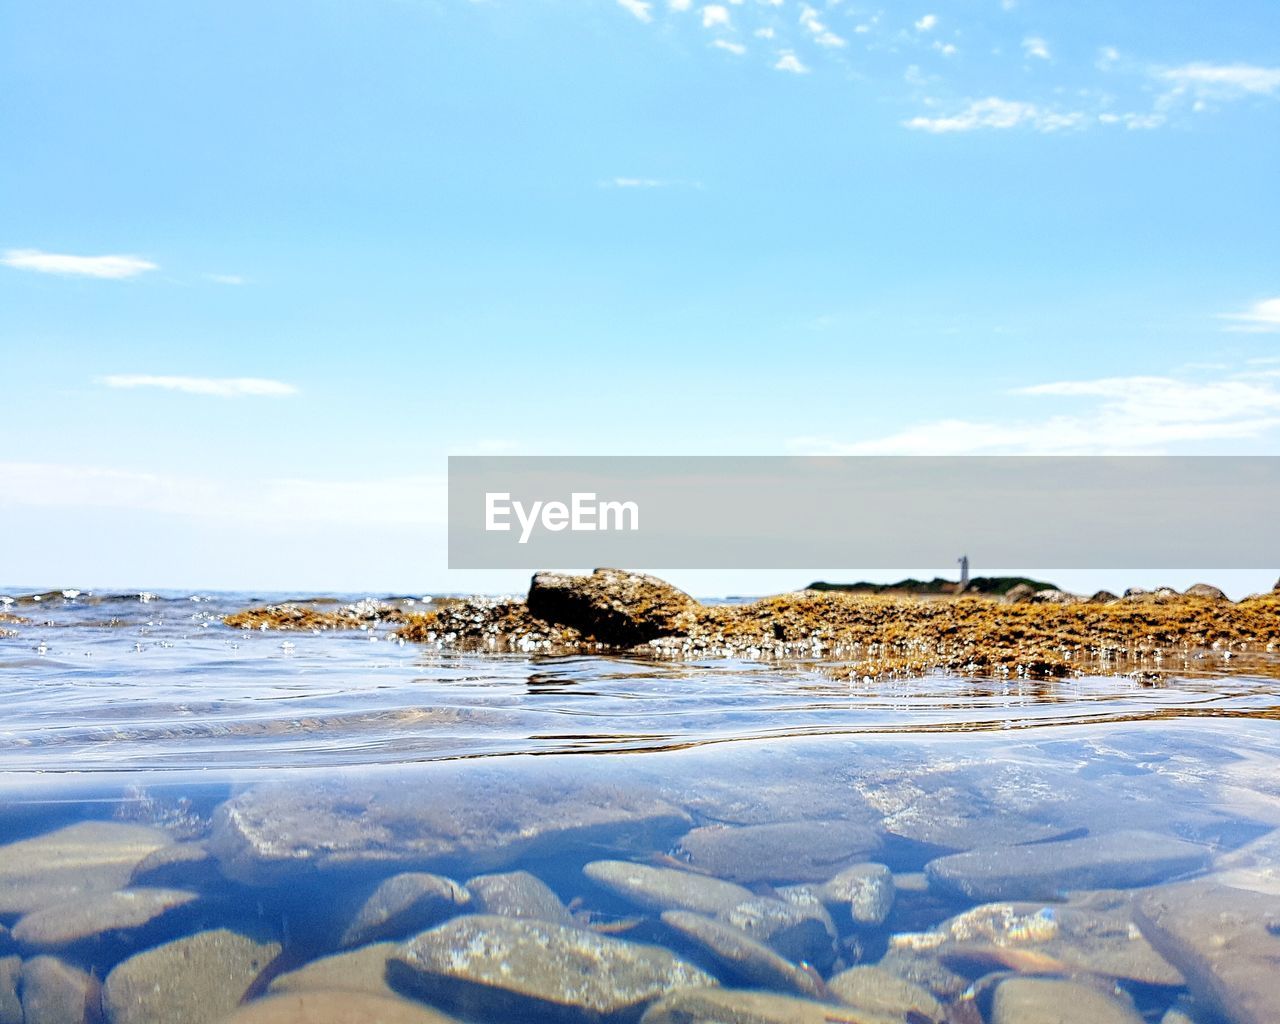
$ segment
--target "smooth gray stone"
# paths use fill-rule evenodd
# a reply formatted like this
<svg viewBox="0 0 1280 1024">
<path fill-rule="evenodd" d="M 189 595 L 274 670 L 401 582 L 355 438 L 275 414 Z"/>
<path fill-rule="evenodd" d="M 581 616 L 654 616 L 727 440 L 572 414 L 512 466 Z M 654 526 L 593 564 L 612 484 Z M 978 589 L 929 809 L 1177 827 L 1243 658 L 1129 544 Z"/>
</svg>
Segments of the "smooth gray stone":
<svg viewBox="0 0 1280 1024">
<path fill-rule="evenodd" d="M 714 915 L 754 898 L 754 894 L 744 887 L 700 874 L 674 869 L 614 860 L 601 860 L 588 863 L 582 871 L 590 880 L 643 909 L 661 912 L 665 910 L 684 910 Z"/>
<path fill-rule="evenodd" d="M 711 955 L 716 962 L 734 974 L 744 983 L 760 985 L 769 988 L 786 990 L 819 998 L 825 993 L 819 976 L 806 971 L 739 929 L 708 917 L 685 911 L 667 911 L 660 916 L 664 924 Z"/>
<path fill-rule="evenodd" d="M 52 950 L 107 937 L 126 940 L 133 934 L 152 926 L 165 917 L 199 900 L 199 894 L 184 890 L 153 888 L 134 888 L 108 893 L 88 895 L 76 900 L 58 904 L 27 914 L 18 921 L 13 930 L 14 938 L 23 945 L 35 949 Z"/>
<path fill-rule="evenodd" d="M 473 896 L 472 905 L 474 912 L 512 917 L 544 920 L 568 925 L 572 923 L 572 916 L 564 904 L 550 887 L 526 870 L 477 876 L 467 881 L 466 886 Z"/>
<path fill-rule="evenodd" d="M 22 973 L 22 959 L 17 956 L 0 957 L 0 1024 L 24 1024 L 22 1007 L 19 995 Z"/>
<path fill-rule="evenodd" d="M 1154 889 L 1138 899 L 1135 913 L 1140 928 L 1155 947 L 1186 975 L 1188 984 L 1196 998 L 1235 1024 L 1274 1024 L 1280 1003 L 1280 897 L 1200 881 Z"/>
<path fill-rule="evenodd" d="M 892 873 L 886 865 L 874 863 L 865 863 L 852 866 L 841 871 L 817 889 L 819 895 L 826 904 L 846 906 L 853 921 L 858 924 L 877 925 L 884 923 L 891 911 L 895 897 L 895 885 Z"/>
<path fill-rule="evenodd" d="M 1123 831 L 1057 842 L 973 851 L 936 859 L 925 866 L 931 884 L 941 891 L 979 900 L 1022 899 L 1055 899 L 1073 890 L 1134 887 L 1150 885 L 1202 869 L 1209 861 L 1209 852 L 1201 846 L 1151 832 Z"/>
<path fill-rule="evenodd" d="M 98 987 L 93 978 L 86 972 L 52 956 L 41 955 L 24 962 L 21 993 L 24 1024 L 87 1024 L 97 1019 Z"/>
<path fill-rule="evenodd" d="M 786 901 L 767 897 L 754 897 L 737 904 L 719 915 L 720 919 L 770 947 L 786 958 L 798 962 L 809 962 L 820 970 L 826 970 L 834 961 L 836 955 L 829 917 L 823 910 L 819 913 L 795 905 Z"/>
<path fill-rule="evenodd" d="M 691 865 L 716 877 L 747 884 L 759 882 L 779 883 L 824 881 L 843 868 L 865 860 L 880 848 L 880 838 L 872 828 L 858 822 L 837 820 L 827 821 L 788 822 L 745 826 L 704 826 L 691 830 L 680 839 L 677 852 L 685 857 Z"/>
<path fill-rule="evenodd" d="M 643 840 L 670 833 L 689 821 L 684 812 L 646 791 L 586 783 L 548 776 L 517 790 L 501 772 L 479 769 L 435 783 L 429 801 L 415 788 L 382 788 L 347 781 L 263 783 L 220 805 L 214 816 L 210 845 L 227 877 L 256 886 L 292 882 L 309 873 L 339 871 L 371 874 L 397 870 L 427 870 L 461 859 L 485 869 L 502 867 L 519 858 L 543 850 L 565 851 Z"/>
<path fill-rule="evenodd" d="M 405 943 L 388 966 L 392 985 L 465 1017 L 500 1020 L 535 1020 L 576 1024 L 638 1016 L 641 1007 L 665 992 L 686 986 L 715 985 L 713 979 L 663 948 L 633 943 L 547 922 L 487 915 L 458 917 Z"/>
<path fill-rule="evenodd" d="M 827 981 L 830 992 L 855 1010 L 860 1017 L 882 1018 L 889 1024 L 900 1024 L 914 1013 L 917 1020 L 944 1021 L 945 1011 L 942 1005 L 929 991 L 878 966 L 865 965 L 851 968 L 836 975 Z"/>
<path fill-rule="evenodd" d="M 336 990 L 390 996 L 395 994 L 386 978 L 388 962 L 401 945 L 396 942 L 381 942 L 314 960 L 295 970 L 281 974 L 274 978 L 268 987 L 268 994 Z"/>
<path fill-rule="evenodd" d="M 649 1007 L 641 1019 L 641 1024 L 863 1024 L 850 1013 L 850 1008 L 833 1002 L 820 1002 L 807 999 L 763 992 L 714 988 L 689 988 L 671 993 Z M 865 1024 L 879 1024 L 883 1022 L 872 1020 Z"/>
<path fill-rule="evenodd" d="M 200 888 L 218 884 L 222 879 L 216 860 L 203 843 L 176 843 L 158 850 L 143 859 L 133 870 L 129 885 L 134 886 L 156 886 L 182 888 Z"/>
<path fill-rule="evenodd" d="M 223 1020 L 220 1024 L 458 1024 L 454 1019 L 421 1004 L 397 997 L 367 993 L 338 991 L 312 992 L 283 993 L 248 1003 Z"/>
<path fill-rule="evenodd" d="M 22 914 L 87 895 L 114 891 L 126 885 L 136 864 L 153 852 L 171 843 L 169 837 L 158 829 L 112 822 L 88 821 L 68 826 L 43 835 L 0 846 L 0 914 Z"/>
<path fill-rule="evenodd" d="M 183 1024 L 211 1024 L 231 1014 L 256 978 L 281 952 L 281 943 L 264 936 L 256 936 L 226 929 L 216 929 L 184 937 L 137 954 L 117 965 L 109 974 L 103 988 L 103 1002 L 110 1024 L 153 1024 L 179 1021 Z"/>
<path fill-rule="evenodd" d="M 992 1024 L 1142 1024 L 1142 1019 L 1131 1006 L 1088 985 L 1061 979 L 1020 977 L 1002 981 L 995 990 L 992 1006 Z"/>
<path fill-rule="evenodd" d="M 340 944 L 345 947 L 363 945 L 380 939 L 404 937 L 428 928 L 454 914 L 471 901 L 471 894 L 454 880 L 439 875 L 417 872 L 397 874 L 381 883 L 361 906 L 341 937 Z"/>
</svg>

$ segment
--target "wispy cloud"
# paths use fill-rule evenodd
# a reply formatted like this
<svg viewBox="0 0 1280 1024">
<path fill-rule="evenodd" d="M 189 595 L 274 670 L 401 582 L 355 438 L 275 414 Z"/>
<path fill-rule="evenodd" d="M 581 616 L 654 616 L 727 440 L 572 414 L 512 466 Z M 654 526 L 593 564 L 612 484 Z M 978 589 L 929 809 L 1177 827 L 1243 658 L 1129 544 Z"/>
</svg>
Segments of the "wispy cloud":
<svg viewBox="0 0 1280 1024">
<path fill-rule="evenodd" d="M 652 15 L 650 11 L 652 4 L 643 0 L 617 0 L 618 4 L 642 22 L 648 22 L 652 21 Z"/>
<path fill-rule="evenodd" d="M 157 264 L 137 256 L 120 255 L 82 256 L 46 252 L 34 249 L 9 249 L 0 258 L 0 263 L 11 268 L 51 274 L 92 277 L 102 279 L 126 279 L 158 268 Z"/>
<path fill-rule="evenodd" d="M 246 283 L 246 279 L 240 275 L 230 274 L 209 273 L 204 275 L 205 279 L 214 283 L 230 286 L 239 286 Z"/>
<path fill-rule="evenodd" d="M 907 128 L 938 134 L 970 132 L 974 130 L 1028 128 L 1040 132 L 1051 132 L 1083 126 L 1089 118 L 1080 111 L 1063 112 L 1047 109 L 1033 103 L 989 97 L 985 99 L 970 102 L 968 106 L 955 113 L 941 116 L 916 116 L 904 122 Z"/>
<path fill-rule="evenodd" d="M 598 182 L 601 188 L 650 190 L 655 189 L 699 189 L 703 187 L 700 181 L 631 176 L 618 176 Z"/>
<path fill-rule="evenodd" d="M 1229 322 L 1229 330 L 1255 333 L 1280 331 L 1280 297 L 1259 301 L 1243 313 L 1222 314 L 1220 318 Z"/>
<path fill-rule="evenodd" d="M 1250 94 L 1265 95 L 1280 93 L 1280 69 L 1243 64 L 1222 65 L 1206 63 L 1191 63 L 1182 66 L 1160 70 L 1156 76 L 1176 89 L 1188 91 L 1211 98 L 1232 98 Z"/>
<path fill-rule="evenodd" d="M 722 39 L 715 39 L 711 45 L 716 48 L 721 49 L 738 56 L 744 55 L 747 51 L 747 47 L 743 44 L 737 43 Z"/>
<path fill-rule="evenodd" d="M 1046 40 L 1038 36 L 1027 36 L 1022 43 L 1024 53 L 1027 57 L 1045 60 L 1051 60 L 1051 54 Z"/>
<path fill-rule="evenodd" d="M 218 378 L 129 374 L 119 374 L 102 377 L 100 382 L 108 388 L 123 389 L 152 388 L 192 394 L 227 398 L 246 397 L 281 397 L 295 395 L 298 389 L 293 385 L 276 380 L 260 378 Z"/>
<path fill-rule="evenodd" d="M 834 48 L 846 46 L 846 40 L 831 31 L 821 19 L 817 10 L 806 4 L 801 7 L 799 22 L 809 32 L 816 44 L 823 47 Z"/>
<path fill-rule="evenodd" d="M 1188 443 L 1261 439 L 1280 429 L 1280 383 L 1268 372 L 1261 370 L 1194 379 L 1169 376 L 1136 376 L 1053 382 L 1012 390 L 1014 397 L 1042 400 L 1062 399 L 1085 404 L 1082 410 L 1003 421 L 952 418 L 923 422 L 879 438 L 843 443 L 821 438 L 798 438 L 791 447 L 815 454 L 1121 454 L 1161 452 Z"/>
<path fill-rule="evenodd" d="M 796 74 L 806 74 L 810 70 L 798 57 L 794 51 L 787 50 L 780 53 L 777 60 L 773 66 L 775 70 Z"/>
</svg>

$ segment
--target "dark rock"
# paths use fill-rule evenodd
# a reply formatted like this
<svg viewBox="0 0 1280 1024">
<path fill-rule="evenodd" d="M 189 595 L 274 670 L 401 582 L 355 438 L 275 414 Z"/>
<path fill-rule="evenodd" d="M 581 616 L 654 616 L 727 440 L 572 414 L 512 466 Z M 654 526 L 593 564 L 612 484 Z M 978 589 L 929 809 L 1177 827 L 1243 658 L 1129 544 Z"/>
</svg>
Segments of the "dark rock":
<svg viewBox="0 0 1280 1024">
<path fill-rule="evenodd" d="M 473 897 L 472 906 L 476 913 L 543 920 L 567 925 L 572 923 L 572 915 L 553 890 L 535 876 L 525 871 L 481 875 L 467 881 L 466 887 Z"/>
<path fill-rule="evenodd" d="M 790 822 L 737 827 L 721 826 L 703 826 L 686 833 L 679 842 L 678 850 L 693 866 L 718 877 L 746 884 L 761 882 L 775 883 L 824 881 L 843 868 L 866 860 L 881 847 L 880 838 L 874 830 L 858 822 L 844 820 Z"/>
<path fill-rule="evenodd" d="M 217 884 L 222 879 L 216 860 L 203 843 L 187 842 L 160 848 L 140 861 L 134 869 L 128 883 L 132 886 L 156 886 L 195 889 Z"/>
<path fill-rule="evenodd" d="M 281 974 L 274 978 L 268 987 L 268 994 L 278 994 L 287 992 L 344 991 L 389 996 L 396 995 L 386 978 L 388 962 L 400 946 L 395 942 L 381 942 L 314 960 L 298 969 Z"/>
<path fill-rule="evenodd" d="M 280 954 L 281 944 L 266 936 L 256 936 L 219 928 L 187 936 L 137 954 L 117 965 L 109 974 L 103 987 L 103 1002 L 110 1024 L 155 1024 L 160 1021 L 187 1024 L 212 1024 L 231 1014 L 256 978 Z"/>
<path fill-rule="evenodd" d="M 330 991 L 287 993 L 248 1003 L 223 1020 L 220 1024 L 458 1024 L 452 1018 L 423 1005 L 396 997 L 363 993 Z"/>
<path fill-rule="evenodd" d="M 481 915 L 456 918 L 407 942 L 388 964 L 392 985 L 468 1017 L 484 1019 L 537 1020 L 562 1024 L 634 1019 L 645 1005 L 665 992 L 684 987 L 715 984 L 713 979 L 660 947 L 627 942 L 585 930 L 532 920 Z"/>
<path fill-rule="evenodd" d="M 443 876 L 419 872 L 410 872 L 396 875 L 382 882 L 364 902 L 342 935 L 340 944 L 345 947 L 361 945 L 380 939 L 404 937 L 425 929 L 456 913 L 470 902 L 471 894 L 456 882 Z"/>
<path fill-rule="evenodd" d="M 641 1020 L 641 1024 L 834 1024 L 901 1024 L 872 1018 L 865 1021 L 851 1016 L 850 1008 L 838 1004 L 754 991 L 713 988 L 690 988 L 671 993 L 649 1008 Z"/>
<path fill-rule="evenodd" d="M 655 577 L 615 569 L 601 568 L 587 576 L 540 572 L 533 577 L 527 599 L 528 612 L 544 621 L 573 628 L 604 643 L 622 646 L 631 646 L 685 631 L 681 621 L 699 608 L 698 602 L 680 590 Z"/>
<path fill-rule="evenodd" d="M 734 975 L 743 983 L 791 991 L 814 997 L 823 996 L 823 987 L 819 979 L 738 928 L 699 914 L 682 911 L 667 911 L 660 916 L 664 924 L 708 954 L 722 967 Z"/>
<path fill-rule="evenodd" d="M 859 1017 L 866 1016 L 882 1017 L 896 1023 L 914 1019 L 919 1024 L 926 1022 L 943 1022 L 946 1010 L 928 990 L 876 965 L 851 967 L 828 980 L 829 991 L 852 1008 Z"/>
<path fill-rule="evenodd" d="M 496 868 L 541 849 L 567 850 L 643 839 L 657 832 L 671 832 L 689 819 L 681 810 L 647 792 L 547 777 L 514 790 L 507 777 L 478 770 L 434 786 L 428 799 L 414 787 L 381 788 L 350 783 L 267 783 L 254 788 L 221 805 L 215 814 L 210 846 L 228 877 L 251 884 L 270 884 L 325 871 L 365 872 L 424 869 L 465 863 Z"/>
<path fill-rule="evenodd" d="M 1108 603 L 1119 600 L 1119 596 L 1107 590 L 1103 589 L 1095 592 L 1089 599 L 1091 603 Z"/>
<path fill-rule="evenodd" d="M 996 987 L 992 1005 L 991 1024 L 1142 1024 L 1142 1019 L 1129 1003 L 1100 991 L 1089 985 L 1067 980 L 1050 978 L 1012 978 L 1002 982 Z"/>
<path fill-rule="evenodd" d="M 1054 899 L 1072 890 L 1147 886 L 1198 870 L 1207 865 L 1209 853 L 1204 847 L 1150 832 L 1123 831 L 1056 842 L 972 851 L 940 858 L 925 866 L 931 884 L 940 890 L 973 899 Z"/>
<path fill-rule="evenodd" d="M 13 930 L 14 938 L 23 945 L 35 949 L 54 950 L 109 937 L 113 942 L 125 941 L 199 899 L 198 894 L 184 890 L 152 888 L 133 888 L 110 893 L 89 895 L 77 900 L 58 904 L 30 913 L 19 920 Z"/>
<path fill-rule="evenodd" d="M 1216 1010 L 1232 1024 L 1274 1024 L 1280 1001 L 1280 897 L 1201 881 L 1165 887 L 1141 895 L 1134 910 L 1139 925 L 1151 944 L 1185 974 L 1189 986 L 1198 999 Z"/>
<path fill-rule="evenodd" d="M 793 961 L 811 963 L 820 970 L 826 970 L 834 962 L 836 954 L 834 946 L 835 930 L 824 908 L 805 908 L 784 900 L 761 896 L 748 899 L 721 913 L 720 919 Z"/>
<path fill-rule="evenodd" d="M 589 863 L 583 869 L 584 874 L 592 881 L 640 908 L 653 911 L 684 910 L 713 915 L 722 913 L 743 902 L 753 898 L 753 893 L 744 887 L 715 878 L 671 868 L 663 868 L 623 861 L 603 860 Z"/>
<path fill-rule="evenodd" d="M 148 855 L 170 843 L 169 837 L 157 829 L 111 822 L 87 821 L 0 847 L 0 914 L 21 914 L 87 895 L 114 891 L 126 885 L 135 866 Z"/>
<path fill-rule="evenodd" d="M 38 956 L 24 962 L 22 977 L 22 1003 L 24 1024 L 94 1024 L 100 1017 L 100 989 L 94 978 L 84 971 L 52 956 Z"/>
</svg>

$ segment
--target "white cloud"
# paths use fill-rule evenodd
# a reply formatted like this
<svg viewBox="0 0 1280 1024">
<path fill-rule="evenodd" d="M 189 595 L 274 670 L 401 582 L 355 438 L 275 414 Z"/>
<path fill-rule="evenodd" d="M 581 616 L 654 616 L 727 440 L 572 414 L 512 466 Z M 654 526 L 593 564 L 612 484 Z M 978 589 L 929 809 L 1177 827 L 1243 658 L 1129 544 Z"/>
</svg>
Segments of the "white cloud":
<svg viewBox="0 0 1280 1024">
<path fill-rule="evenodd" d="M 1084 126 L 1088 118 L 1081 112 L 1059 112 L 1045 109 L 1031 103 L 990 97 L 985 99 L 971 102 L 967 108 L 955 114 L 935 117 L 917 116 L 905 122 L 905 127 L 937 134 L 958 133 L 984 129 L 1007 129 L 1025 127 L 1043 133 Z"/>
<path fill-rule="evenodd" d="M 1280 331 L 1280 297 L 1258 301 L 1245 313 L 1222 314 L 1221 318 L 1231 322 L 1230 330 L 1258 333 Z"/>
<path fill-rule="evenodd" d="M 1048 383 L 1014 390 L 1011 394 L 1022 398 L 1084 400 L 1085 410 L 1006 421 L 946 419 L 921 423 L 883 437 L 848 444 L 820 438 L 800 438 L 791 443 L 794 448 L 818 454 L 1116 454 L 1159 452 L 1185 443 L 1260 439 L 1280 429 L 1280 385 L 1264 371 L 1191 380 L 1168 376 L 1138 376 Z"/>
<path fill-rule="evenodd" d="M 128 374 L 103 376 L 101 383 L 109 388 L 122 389 L 153 388 L 200 395 L 228 398 L 252 396 L 282 397 L 297 394 L 297 388 L 290 384 L 275 380 L 259 378 L 214 378 Z"/>
<path fill-rule="evenodd" d="M 780 53 L 778 59 L 773 66 L 776 70 L 797 74 L 808 74 L 809 68 L 803 64 L 793 51 L 787 50 Z"/>
<path fill-rule="evenodd" d="M 817 45 L 830 48 L 842 47 L 846 45 L 845 40 L 829 30 L 821 20 L 818 11 L 805 3 L 801 8 L 799 19 L 800 23 L 813 37 Z"/>
<path fill-rule="evenodd" d="M 216 274 L 213 273 L 204 275 L 206 279 L 214 283 L 230 286 L 238 286 L 246 283 L 245 278 L 239 275 L 227 274 Z"/>
<path fill-rule="evenodd" d="M 956 45 L 949 43 L 943 43 L 940 41 L 933 42 L 933 48 L 944 56 L 948 57 L 953 56 L 958 52 Z"/>
<path fill-rule="evenodd" d="M 701 8 L 702 18 L 702 24 L 704 28 L 728 27 L 730 23 L 730 13 L 726 7 L 721 5 L 708 5 Z"/>
<path fill-rule="evenodd" d="M 653 19 L 650 10 L 652 4 L 643 0 L 617 0 L 618 4 L 638 19 L 644 22 L 649 22 Z"/>
<path fill-rule="evenodd" d="M 681 12 L 690 10 L 692 5 L 692 0 L 668 0 L 668 5 L 671 10 Z"/>
<path fill-rule="evenodd" d="M 938 22 L 938 17 L 934 14 L 926 14 L 919 19 L 914 23 L 917 30 L 923 32 L 930 31 L 935 28 Z"/>
<path fill-rule="evenodd" d="M 104 255 L 91 257 L 50 253 L 32 249 L 10 249 L 0 259 L 0 263 L 12 268 L 52 274 L 85 276 L 103 279 L 123 279 L 133 277 L 148 271 L 158 269 L 157 264 L 142 258 L 130 255 Z"/>
<path fill-rule="evenodd" d="M 1159 78 L 1169 83 L 1177 90 L 1213 97 L 1228 98 L 1249 94 L 1269 95 L 1280 91 L 1280 68 L 1269 68 L 1243 64 L 1219 65 L 1204 63 L 1191 63 L 1179 67 L 1162 70 L 1158 74 Z"/>
<path fill-rule="evenodd" d="M 746 53 L 746 46 L 736 43 L 721 39 L 716 39 L 711 45 L 718 48 L 739 56 Z"/>
<path fill-rule="evenodd" d="M 1029 36 L 1024 38 L 1022 44 L 1025 55 L 1030 58 L 1035 58 L 1045 60 L 1051 59 L 1051 54 L 1047 42 L 1042 37 L 1036 36 Z"/>
<path fill-rule="evenodd" d="M 755 30 L 753 34 L 758 38 L 767 39 L 773 39 L 775 36 L 775 30 L 771 27 L 763 27 Z"/>
<path fill-rule="evenodd" d="M 1108 70 L 1115 66 L 1120 60 L 1121 56 L 1120 51 L 1116 48 L 1112 46 L 1105 46 L 1099 50 L 1095 65 L 1100 70 Z"/>
</svg>

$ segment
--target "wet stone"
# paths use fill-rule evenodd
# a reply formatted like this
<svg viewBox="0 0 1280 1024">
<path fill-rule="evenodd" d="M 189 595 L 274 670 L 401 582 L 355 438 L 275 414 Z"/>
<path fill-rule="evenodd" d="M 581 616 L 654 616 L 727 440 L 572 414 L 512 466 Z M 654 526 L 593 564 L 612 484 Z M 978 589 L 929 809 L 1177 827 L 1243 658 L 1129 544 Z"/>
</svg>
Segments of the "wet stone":
<svg viewBox="0 0 1280 1024">
<path fill-rule="evenodd" d="M 668 911 L 661 915 L 662 923 L 710 955 L 716 962 L 743 982 L 769 988 L 794 991 L 804 995 L 819 997 L 823 994 L 823 986 L 818 978 L 737 928 L 704 916 L 684 911 Z"/>
<path fill-rule="evenodd" d="M 510 917 L 535 919 L 567 924 L 572 922 L 571 914 L 552 889 L 526 870 L 477 876 L 467 881 L 466 888 L 472 895 L 472 907 L 475 912 Z"/>
<path fill-rule="evenodd" d="M 22 962 L 19 956 L 0 957 L 0 1024 L 24 1024 L 22 1006 L 19 998 L 19 994 L 22 972 Z"/>
<path fill-rule="evenodd" d="M 471 901 L 471 893 L 452 879 L 428 873 L 412 872 L 394 876 L 379 884 L 357 912 L 341 937 L 341 946 L 362 945 L 379 939 L 404 937 L 428 928 L 454 914 Z"/>
<path fill-rule="evenodd" d="M 866 863 L 846 868 L 817 889 L 819 896 L 826 904 L 846 906 L 854 922 L 863 925 L 880 925 L 886 920 L 892 908 L 895 896 L 895 885 L 892 873 L 884 864 Z"/>
<path fill-rule="evenodd" d="M 134 869 L 128 883 L 132 886 L 155 886 L 185 888 L 202 888 L 219 883 L 221 879 L 216 860 L 203 843 L 176 843 L 157 850 L 144 858 Z"/>
<path fill-rule="evenodd" d="M 863 861 L 880 847 L 880 837 L 873 829 L 857 821 L 836 820 L 827 821 L 786 822 L 748 826 L 703 826 L 686 833 L 679 842 L 677 853 L 686 858 L 690 864 L 717 877 L 748 884 L 756 882 L 824 882 L 844 867 Z"/>
<path fill-rule="evenodd" d="M 952 999 L 967 989 L 971 983 L 968 976 L 948 967 L 937 957 L 926 951 L 901 945 L 896 947 L 891 945 L 879 962 L 877 966 L 908 982 L 926 989 L 942 1000 Z"/>
<path fill-rule="evenodd" d="M 1013 978 L 999 983 L 992 1002 L 991 1024 L 1142 1024 L 1142 1019 L 1130 1005 L 1091 986 L 1071 981 L 1047 978 Z"/>
<path fill-rule="evenodd" d="M 0 914 L 20 914 L 87 895 L 114 891 L 126 885 L 136 864 L 153 852 L 170 844 L 169 836 L 157 829 L 111 822 L 88 821 L 68 826 L 49 833 L 0 847 Z"/>
<path fill-rule="evenodd" d="M 332 990 L 391 996 L 395 994 L 386 977 L 388 962 L 400 945 L 395 942 L 381 942 L 311 961 L 299 969 L 278 975 L 268 986 L 268 993 L 324 991 Z"/>
<path fill-rule="evenodd" d="M 925 868 L 931 884 L 941 891 L 974 899 L 1052 899 L 1073 890 L 1146 886 L 1200 870 L 1208 863 L 1208 851 L 1201 846 L 1154 833 L 1137 831 L 1123 831 L 1076 839 L 1009 848 L 977 850 L 932 860 Z"/>
<path fill-rule="evenodd" d="M 14 938 L 24 946 L 36 949 L 58 949 L 109 937 L 112 942 L 126 942 L 136 934 L 159 924 L 161 920 L 198 900 L 198 894 L 185 890 L 154 888 L 134 888 L 103 894 L 89 895 L 77 900 L 58 904 L 30 913 L 19 920 L 13 930 Z"/>
<path fill-rule="evenodd" d="M 650 1007 L 641 1019 L 641 1024 L 864 1024 L 850 1013 L 850 1008 L 837 1004 L 762 992 L 713 988 L 690 988 L 668 995 Z M 873 1019 L 865 1024 L 886 1024 Z"/>
<path fill-rule="evenodd" d="M 516 791 L 482 770 L 434 788 L 428 800 L 414 787 L 383 789 L 345 782 L 265 783 L 226 802 L 215 812 L 210 846 L 228 877 L 257 886 L 296 879 L 303 873 L 319 871 L 363 872 L 424 869 L 462 860 L 486 869 L 505 866 L 519 857 L 550 848 L 562 854 L 568 849 L 621 843 L 672 831 L 688 820 L 683 811 L 643 790 L 577 783 L 547 778 Z"/>
<path fill-rule="evenodd" d="M 159 1021 L 180 1021 L 184 1024 L 201 1024 L 218 1021 L 232 1012 L 255 979 L 279 954 L 282 946 L 270 938 L 219 928 L 187 936 L 137 954 L 113 968 L 103 986 L 103 1000 L 109 1024 L 154 1024 Z"/>
<path fill-rule="evenodd" d="M 829 916 L 824 909 L 807 909 L 786 901 L 767 897 L 754 897 L 737 904 L 720 915 L 722 920 L 775 950 L 786 958 L 799 962 L 808 962 L 825 971 L 835 959 L 834 936 Z"/>
<path fill-rule="evenodd" d="M 590 880 L 639 907 L 650 911 L 682 910 L 715 915 L 754 898 L 750 890 L 732 883 L 690 872 L 623 861 L 604 860 L 588 863 L 582 871 Z"/>
<path fill-rule="evenodd" d="M 881 1017 L 896 1024 L 907 1019 L 913 1013 L 918 1024 L 944 1021 L 945 1013 L 943 1006 L 927 989 L 906 980 L 878 966 L 865 965 L 851 968 L 832 977 L 827 984 L 831 993 L 856 1011 L 860 1016 Z"/>
<path fill-rule="evenodd" d="M 44 955 L 27 960 L 23 966 L 22 985 L 23 1024 L 91 1024 L 98 1019 L 98 985 L 88 973 L 55 957 Z"/>
<path fill-rule="evenodd" d="M 1185 974 L 1190 989 L 1200 1001 L 1219 1012 L 1233 1024 L 1261 1024 L 1275 1021 L 1280 1001 L 1280 897 L 1203 882 L 1194 882 L 1155 889 L 1139 898 L 1135 911 L 1140 927 L 1155 947 Z"/>
<path fill-rule="evenodd" d="M 397 997 L 364 993 L 330 991 L 287 993 L 251 1002 L 221 1020 L 220 1024 L 456 1024 L 453 1019 L 426 1006 Z"/>
<path fill-rule="evenodd" d="M 631 943 L 585 930 L 532 920 L 482 915 L 457 918 L 408 941 L 388 965 L 392 985 L 466 1016 L 484 1019 L 533 1019 L 550 1022 L 589 1022 L 637 1017 L 643 1006 L 663 993 L 681 987 L 715 984 L 713 979 L 661 947 Z"/>
<path fill-rule="evenodd" d="M 588 576 L 539 571 L 533 578 L 527 598 L 528 611 L 534 616 L 547 622 L 570 627 L 603 643 L 630 646 L 683 631 L 682 618 L 695 612 L 699 604 L 691 596 L 658 578 L 625 570 L 602 568 Z"/>
</svg>

